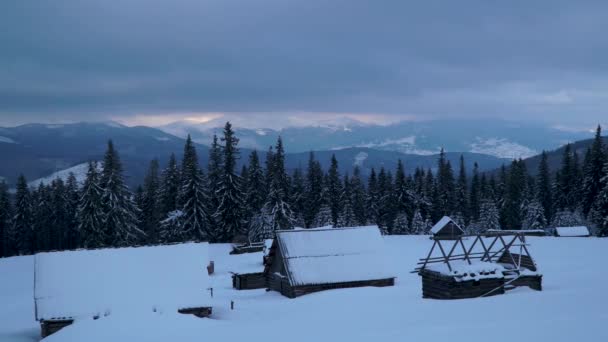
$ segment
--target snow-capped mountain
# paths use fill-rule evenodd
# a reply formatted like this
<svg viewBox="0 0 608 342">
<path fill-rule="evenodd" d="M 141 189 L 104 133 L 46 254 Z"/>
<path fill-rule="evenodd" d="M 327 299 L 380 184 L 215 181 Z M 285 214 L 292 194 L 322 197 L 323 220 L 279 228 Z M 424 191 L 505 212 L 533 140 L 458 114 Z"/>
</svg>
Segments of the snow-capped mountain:
<svg viewBox="0 0 608 342">
<path fill-rule="evenodd" d="M 568 142 L 588 138 L 589 132 L 571 131 L 554 128 L 543 124 L 529 123 L 517 124 L 502 120 L 475 119 L 461 120 L 415 121 L 402 122 L 385 125 L 368 124 L 348 118 L 338 118 L 325 121 L 321 120 L 313 125 L 294 125 L 279 129 L 266 128 L 263 121 L 257 125 L 250 120 L 240 126 L 238 121 L 234 122 L 242 147 L 254 148 L 264 150 L 274 143 L 279 135 L 283 137 L 287 152 L 297 153 L 312 150 L 336 150 L 353 147 L 369 148 L 421 155 L 437 154 L 442 147 L 448 152 L 468 152 L 492 155 L 499 158 L 526 158 L 537 154 L 543 150 L 554 149 Z M 158 128 L 168 133 L 183 137 L 190 133 L 198 143 L 208 143 L 214 133 L 220 134 L 225 118 L 220 118 L 201 124 L 185 121 L 177 122 Z"/>
<path fill-rule="evenodd" d="M 66 182 L 70 174 L 74 174 L 76 180 L 79 185 L 82 185 L 85 181 L 88 169 L 88 162 L 84 162 L 86 163 L 81 163 L 66 169 L 56 171 L 45 177 L 40 178 L 35 180 L 28 183 L 30 187 L 35 187 L 41 184 L 48 185 L 58 178 Z M 100 172 L 102 169 L 101 164 L 98 162 L 97 168 Z"/>
</svg>

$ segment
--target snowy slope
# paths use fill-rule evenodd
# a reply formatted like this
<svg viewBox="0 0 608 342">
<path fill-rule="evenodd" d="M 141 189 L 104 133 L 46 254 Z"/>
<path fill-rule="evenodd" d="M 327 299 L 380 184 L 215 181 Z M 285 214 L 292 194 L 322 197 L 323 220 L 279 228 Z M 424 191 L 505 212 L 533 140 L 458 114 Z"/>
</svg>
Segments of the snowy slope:
<svg viewBox="0 0 608 342">
<path fill-rule="evenodd" d="M 82 185 L 85 179 L 88 169 L 88 163 L 82 163 L 63 170 L 61 170 L 53 173 L 45 177 L 37 179 L 28 183 L 31 187 L 37 187 L 41 183 L 46 185 L 50 184 L 54 180 L 60 178 L 65 182 L 68 178 L 71 172 L 74 174 L 77 180 L 78 184 Z M 101 172 L 101 165 L 98 161 L 98 168 Z"/>
<path fill-rule="evenodd" d="M 544 274 L 542 292 L 519 288 L 504 295 L 486 298 L 449 301 L 422 299 L 420 277 L 410 273 L 418 259 L 426 255 L 431 243 L 426 236 L 396 236 L 385 238 L 389 254 L 399 273 L 395 287 L 342 289 L 311 294 L 295 299 L 288 299 L 275 292 L 260 290 L 236 291 L 231 288 L 230 272 L 249 272 L 262 270 L 261 253 L 229 255 L 230 245 L 210 245 L 211 259 L 215 260 L 216 274 L 209 279 L 214 290 L 213 319 L 202 319 L 170 313 L 131 316 L 115 314 L 95 320 L 81 320 L 44 341 L 130 342 L 137 341 L 147 342 L 251 341 L 267 341 L 276 337 L 290 342 L 329 341 L 452 341 L 482 342 L 542 341 L 563 342 L 582 341 L 599 342 L 608 340 L 605 323 L 608 319 L 607 302 L 605 262 L 608 258 L 608 239 L 576 238 L 528 237 L 530 251 Z M 40 329 L 33 319 L 32 288 L 33 257 L 16 257 L 0 261 L 0 341 L 35 341 Z M 234 301 L 235 309 L 230 311 L 230 301 Z"/>
</svg>

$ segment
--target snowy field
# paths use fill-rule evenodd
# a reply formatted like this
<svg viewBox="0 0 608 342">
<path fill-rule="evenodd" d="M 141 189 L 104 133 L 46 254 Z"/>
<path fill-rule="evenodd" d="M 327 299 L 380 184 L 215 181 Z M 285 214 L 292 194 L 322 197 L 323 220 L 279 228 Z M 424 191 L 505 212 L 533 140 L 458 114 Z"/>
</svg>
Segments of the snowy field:
<svg viewBox="0 0 608 342">
<path fill-rule="evenodd" d="M 566 341 L 608 341 L 608 292 L 606 288 L 608 281 L 608 239 L 586 238 L 530 238 L 531 252 L 544 276 L 542 293 L 521 287 L 504 295 L 487 298 L 445 301 L 421 299 L 421 283 L 417 274 L 410 274 L 418 258 L 424 257 L 431 245 L 427 238 L 419 236 L 385 237 L 398 277 L 395 287 L 344 289 L 316 293 L 293 299 L 283 297 L 277 293 L 263 290 L 236 291 L 231 288 L 230 272 L 252 272 L 261 270 L 261 254 L 228 255 L 230 245 L 211 245 L 209 258 L 215 261 L 216 274 L 210 280 L 214 290 L 213 319 L 202 319 L 170 312 L 142 314 L 137 317 L 115 314 L 95 320 L 81 320 L 49 337 L 45 341 L 101 341 L 105 342 L 164 341 L 188 342 L 211 341 L 236 341 L 248 335 L 251 342 L 279 339 L 291 342 L 298 341 Z M 32 293 L 33 281 L 33 257 L 0 258 L 0 341 L 39 341 L 39 326 L 34 320 Z M 235 310 L 230 310 L 230 300 L 235 301 Z"/>
</svg>

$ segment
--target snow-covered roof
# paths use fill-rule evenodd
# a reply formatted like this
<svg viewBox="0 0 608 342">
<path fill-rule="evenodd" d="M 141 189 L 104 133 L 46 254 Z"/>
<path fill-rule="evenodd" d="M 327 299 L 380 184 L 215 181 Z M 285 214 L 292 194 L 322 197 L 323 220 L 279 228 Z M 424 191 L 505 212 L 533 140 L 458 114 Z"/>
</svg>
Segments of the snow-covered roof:
<svg viewBox="0 0 608 342">
<path fill-rule="evenodd" d="M 277 232 L 277 241 L 281 248 L 290 283 L 294 286 L 370 280 L 394 278 L 396 275 L 385 253 L 384 241 L 377 226 L 367 226 L 365 227 L 294 230 Z"/>
<path fill-rule="evenodd" d="M 208 243 L 189 243 L 163 246 L 40 253 L 35 256 L 35 275 L 34 296 L 36 304 L 36 319 L 71 318 L 87 318 L 106 315 L 116 312 L 177 311 L 176 309 L 209 306 L 210 297 L 207 290 L 209 278 L 205 266 L 209 264 Z"/>
<path fill-rule="evenodd" d="M 478 280 L 492 278 L 503 278 L 504 267 L 501 265 L 496 263 L 475 261 L 471 264 L 462 260 L 460 261 L 451 261 L 450 264 L 452 270 L 449 269 L 446 263 L 439 263 L 429 264 L 426 268 L 433 271 L 447 275 L 454 276 L 457 281 Z"/>
<path fill-rule="evenodd" d="M 457 227 L 462 232 L 463 232 L 462 228 L 457 224 L 449 217 L 448 216 L 444 216 L 432 227 L 431 232 L 432 234 L 436 234 L 441 231 L 444 227 L 450 223 L 453 223 L 455 227 Z"/>
<path fill-rule="evenodd" d="M 590 232 L 586 226 L 577 226 L 575 227 L 556 227 L 555 229 L 557 236 L 566 237 L 583 237 L 590 236 Z"/>
</svg>

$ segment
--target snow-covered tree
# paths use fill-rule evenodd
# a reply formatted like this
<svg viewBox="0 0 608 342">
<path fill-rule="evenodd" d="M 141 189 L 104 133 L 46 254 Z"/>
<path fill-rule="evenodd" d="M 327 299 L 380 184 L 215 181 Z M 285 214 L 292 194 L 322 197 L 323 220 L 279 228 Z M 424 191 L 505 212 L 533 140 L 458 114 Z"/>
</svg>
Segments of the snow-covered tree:
<svg viewBox="0 0 608 342">
<path fill-rule="evenodd" d="M 243 191 L 242 179 L 236 172 L 236 162 L 239 155 L 239 151 L 237 146 L 239 140 L 235 136 L 230 122 L 226 122 L 221 141 L 225 144 L 222 148 L 223 156 L 223 163 L 218 186 L 216 192 L 219 203 L 217 208 L 213 216 L 216 226 L 210 239 L 215 242 L 230 242 L 237 235 L 245 232 L 244 225 L 244 199 L 245 195 Z"/>
<path fill-rule="evenodd" d="M 552 221 L 551 222 L 551 227 L 566 227 L 581 226 L 586 224 L 586 223 L 580 212 L 567 210 L 563 210 L 555 213 Z"/>
<path fill-rule="evenodd" d="M 42 183 L 40 183 L 37 189 L 33 192 L 31 197 L 32 203 L 32 226 L 36 242 L 35 251 L 43 251 L 58 250 L 57 242 L 58 236 L 57 227 L 53 218 L 54 214 L 52 204 L 51 189 Z"/>
<path fill-rule="evenodd" d="M 310 151 L 306 175 L 304 197 L 305 195 L 304 219 L 307 227 L 315 227 L 315 218 L 321 207 L 323 186 L 323 172 L 319 161 L 315 160 L 314 153 Z"/>
<path fill-rule="evenodd" d="M 165 219 L 160 222 L 159 233 L 159 241 L 163 243 L 183 242 L 192 239 L 192 235 L 186 235 L 187 231 L 183 228 L 184 220 L 184 213 L 180 210 L 175 210 L 168 213 Z"/>
<path fill-rule="evenodd" d="M 335 155 L 332 155 L 331 162 L 327 177 L 327 185 L 329 204 L 332 214 L 332 221 L 334 225 L 337 225 L 337 221 L 341 210 L 341 200 L 342 186 L 340 180 L 340 176 L 338 168 L 338 163 Z"/>
<path fill-rule="evenodd" d="M 413 216 L 410 230 L 411 234 L 420 235 L 427 234 L 427 228 L 428 224 L 427 223 L 422 216 L 421 211 L 417 209 L 414 212 Z"/>
<path fill-rule="evenodd" d="M 357 222 L 352 203 L 352 196 L 350 182 L 348 175 L 345 175 L 344 179 L 344 183 L 343 190 L 341 195 L 342 209 L 340 213 L 336 227 L 351 227 L 356 226 Z"/>
<path fill-rule="evenodd" d="M 212 232 L 213 227 L 209 223 L 209 213 L 207 205 L 208 199 L 205 189 L 205 180 L 203 172 L 199 167 L 198 160 L 195 147 L 190 136 L 188 136 L 184 149 L 184 155 L 182 161 L 181 184 L 179 199 L 179 203 L 181 203 L 181 211 L 183 214 L 183 218 L 181 227 L 183 231 L 181 235 L 187 240 L 206 241 Z"/>
<path fill-rule="evenodd" d="M 526 214 L 525 215 L 522 228 L 525 229 L 544 229 L 547 225 L 543 205 L 537 200 L 535 200 L 528 204 L 528 205 L 525 209 Z"/>
<path fill-rule="evenodd" d="M 24 176 L 20 175 L 17 181 L 14 205 L 14 216 L 12 220 L 12 226 L 10 234 L 11 241 L 14 245 L 14 253 L 20 255 L 30 253 L 34 253 L 36 249 L 36 235 L 32 228 L 32 214 L 31 197 L 27 182 Z"/>
<path fill-rule="evenodd" d="M 144 180 L 140 209 L 141 209 L 141 221 L 140 225 L 146 236 L 146 242 L 150 244 L 155 244 L 159 242 L 159 227 L 161 219 L 160 213 L 161 209 L 159 198 L 160 185 L 159 172 L 159 165 L 158 160 L 155 159 L 150 162 L 148 170 Z"/>
<path fill-rule="evenodd" d="M 248 230 L 251 229 L 252 218 L 259 214 L 265 202 L 267 188 L 266 188 L 264 172 L 260 165 L 258 154 L 256 150 L 251 152 L 249 159 L 249 166 L 245 183 L 245 200 L 246 214 L 245 219 L 247 224 Z"/>
<path fill-rule="evenodd" d="M 174 154 L 171 154 L 167 167 L 161 172 L 161 178 L 159 186 L 158 202 L 159 208 L 159 216 L 161 220 L 167 218 L 169 213 L 178 209 L 178 199 L 180 188 L 180 171 Z"/>
<path fill-rule="evenodd" d="M 477 233 L 481 233 L 491 229 L 496 230 L 501 229 L 500 222 L 500 215 L 498 210 L 493 200 L 491 199 L 484 199 L 481 204 L 480 211 L 480 218 L 476 224 L 477 228 Z"/>
<path fill-rule="evenodd" d="M 596 225 L 598 229 L 598 235 L 603 236 L 608 236 L 608 162 L 605 163 L 604 170 L 604 175 L 600 182 L 602 189 L 598 194 L 594 203 L 592 210 Z"/>
<path fill-rule="evenodd" d="M 408 215 L 404 212 L 399 212 L 396 217 L 393 224 L 393 229 L 392 234 L 395 235 L 405 235 L 409 233 L 409 224 L 407 216 Z"/>
<path fill-rule="evenodd" d="M 78 228 L 77 214 L 80 195 L 79 190 L 79 185 L 74 173 L 70 172 L 67 179 L 65 189 L 66 225 L 64 232 L 64 248 L 69 249 L 73 249 L 78 248 L 78 243 L 80 236 Z"/>
<path fill-rule="evenodd" d="M 9 231 L 11 222 L 12 214 L 12 208 L 11 203 L 9 198 L 8 185 L 4 181 L 0 181 L 0 257 L 9 256 L 11 252 L 8 247 L 9 237 Z"/>
<path fill-rule="evenodd" d="M 102 194 L 97 166 L 96 162 L 89 162 L 87 175 L 82 188 L 77 211 L 78 230 L 80 234 L 79 246 L 86 248 L 97 248 L 105 246 L 107 239 L 103 224 L 103 207 L 101 198 Z"/>
<path fill-rule="evenodd" d="M 273 231 L 279 230 L 292 229 L 294 222 L 294 216 L 288 202 L 288 186 L 287 176 L 285 172 L 284 160 L 285 156 L 281 137 L 279 137 L 277 142 L 275 154 L 272 159 L 272 166 L 271 179 L 268 197 L 263 209 L 264 216 Z"/>
<path fill-rule="evenodd" d="M 112 141 L 110 140 L 104 157 L 103 170 L 101 176 L 101 183 L 102 193 L 101 200 L 103 207 L 103 221 L 104 231 L 107 239 L 107 244 L 111 246 L 132 246 L 141 242 L 146 234 L 138 228 L 138 216 L 139 210 L 136 206 L 133 200 L 133 196 L 124 182 L 122 165 L 118 153 L 114 148 Z"/>
</svg>

